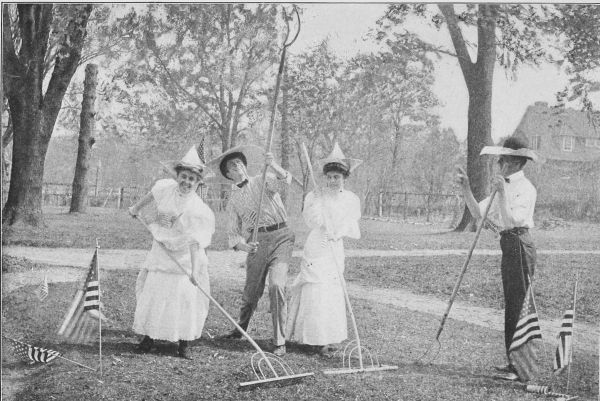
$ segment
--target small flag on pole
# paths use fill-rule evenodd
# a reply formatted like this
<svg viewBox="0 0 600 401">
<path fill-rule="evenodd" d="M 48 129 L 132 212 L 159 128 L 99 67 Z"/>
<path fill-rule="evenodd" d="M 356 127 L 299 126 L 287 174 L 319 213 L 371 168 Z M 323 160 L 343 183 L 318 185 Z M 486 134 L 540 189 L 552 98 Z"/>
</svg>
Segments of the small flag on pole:
<svg viewBox="0 0 600 401">
<path fill-rule="evenodd" d="M 47 275 L 45 274 L 42 281 L 38 286 L 35 291 L 36 296 L 37 296 L 40 301 L 44 301 L 47 297 L 49 293 L 48 283 L 47 279 Z"/>
<path fill-rule="evenodd" d="M 562 321 L 560 330 L 557 336 L 557 347 L 555 353 L 553 366 L 555 375 L 560 374 L 566 366 L 567 367 L 572 361 L 573 353 L 573 331 L 575 311 L 577 284 L 577 279 L 574 285 L 572 302 L 570 308 L 565 311 Z"/>
<path fill-rule="evenodd" d="M 43 363 L 47 363 L 60 356 L 60 352 L 52 350 L 34 346 L 25 343 L 8 337 L 3 337 L 10 341 L 14 347 L 14 353 L 22 359 L 33 363 L 38 362 Z"/>
<path fill-rule="evenodd" d="M 95 332 L 95 328 L 100 318 L 106 319 L 100 311 L 100 297 L 98 275 L 98 269 L 97 248 L 92 259 L 90 267 L 83 288 L 77 291 L 71 305 L 59 330 L 58 334 L 67 338 L 74 342 L 85 342 L 90 341 Z"/>
<path fill-rule="evenodd" d="M 538 354 L 542 336 L 534 301 L 531 284 L 526 292 L 523 304 L 512 342 L 509 348 L 509 356 L 512 364 L 515 368 L 521 380 L 527 381 L 537 376 L 538 372 Z"/>
</svg>

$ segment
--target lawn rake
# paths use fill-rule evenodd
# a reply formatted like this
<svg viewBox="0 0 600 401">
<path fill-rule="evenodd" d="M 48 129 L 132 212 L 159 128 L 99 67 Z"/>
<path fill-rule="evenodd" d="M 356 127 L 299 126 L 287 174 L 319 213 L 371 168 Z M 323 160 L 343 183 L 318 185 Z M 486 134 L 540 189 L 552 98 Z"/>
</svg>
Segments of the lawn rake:
<svg viewBox="0 0 600 401">
<path fill-rule="evenodd" d="M 163 243 L 155 240 L 165 252 L 190 279 L 195 286 L 216 306 L 219 310 L 251 344 L 257 351 L 251 358 L 251 365 L 257 380 L 239 383 L 239 389 L 249 389 L 257 387 L 275 385 L 289 385 L 294 384 L 307 377 L 314 376 L 314 372 L 295 374 L 292 370 L 282 359 L 271 353 L 264 352 L 252 338 L 248 334 L 214 298 L 194 280 L 191 276 L 168 251 Z M 146 222 L 140 217 L 137 219 L 151 232 Z"/>
<path fill-rule="evenodd" d="M 343 292 L 347 309 L 351 318 L 355 339 L 346 344 L 342 352 L 342 368 L 325 370 L 323 373 L 328 375 L 373 372 L 378 371 L 397 370 L 399 366 L 385 365 L 380 364 L 377 354 L 374 358 L 370 351 L 361 344 L 356 321 L 350 301 L 345 280 L 334 251 L 331 241 L 327 241 L 334 258 L 339 279 Z M 312 182 L 315 189 L 317 188 L 317 184 L 314 175 L 309 155 L 304 142 L 302 146 Z M 328 228 L 326 232 L 330 232 Z M 353 365 L 353 358 L 355 362 Z"/>
<path fill-rule="evenodd" d="M 483 228 L 486 224 L 488 214 L 496 194 L 498 190 L 493 190 L 490 195 L 488 203 L 477 228 L 475 237 L 468 251 L 467 257 L 463 265 L 456 283 L 454 287 L 446 309 L 442 318 L 435 337 L 428 348 L 415 362 L 422 362 L 429 363 L 433 362 L 439 353 L 441 346 L 440 337 L 454 301 L 456 297 L 470 261 L 475 247 L 477 243 Z M 504 169 L 500 172 L 504 174 Z"/>
</svg>

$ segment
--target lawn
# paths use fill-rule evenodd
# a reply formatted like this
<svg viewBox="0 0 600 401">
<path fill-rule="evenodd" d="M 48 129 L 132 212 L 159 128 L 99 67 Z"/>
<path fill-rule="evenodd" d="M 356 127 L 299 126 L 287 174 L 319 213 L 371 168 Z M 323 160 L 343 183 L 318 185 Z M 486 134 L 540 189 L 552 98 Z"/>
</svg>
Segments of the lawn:
<svg viewBox="0 0 600 401">
<path fill-rule="evenodd" d="M 130 217 L 125 210 L 105 208 L 88 208 L 88 214 L 68 214 L 68 208 L 48 207 L 45 210 L 45 227 L 35 229 L 29 228 L 12 229 L 3 227 L 3 245 L 24 245 L 44 247 L 66 247 L 85 248 L 94 247 L 97 237 L 103 249 L 149 249 L 150 236 L 141 224 Z M 346 248 L 391 250 L 432 249 L 468 249 L 474 238 L 474 233 L 455 233 L 448 226 L 380 221 L 365 218 L 361 222 L 362 239 L 358 240 L 345 240 Z M 573 222 L 564 227 L 552 230 L 532 229 L 532 235 L 536 244 L 539 249 L 580 249 L 585 250 L 600 249 L 600 224 Z M 217 213 L 216 231 L 210 248 L 218 250 L 226 249 L 226 221 L 224 213 Z M 301 216 L 295 215 L 290 218 L 290 224 L 296 234 L 296 248 L 300 250 L 309 230 L 302 221 Z M 498 240 L 492 233 L 484 231 L 479 240 L 477 247 L 481 249 L 499 249 Z"/>
<path fill-rule="evenodd" d="M 193 362 L 174 358 L 175 344 L 161 343 L 158 350 L 146 355 L 133 354 L 132 349 L 138 338 L 130 329 L 133 317 L 135 272 L 113 272 L 104 273 L 104 300 L 111 325 L 104 325 L 103 346 L 103 375 L 100 383 L 96 374 L 62 360 L 47 365 L 29 366 L 17 361 L 11 352 L 2 352 L 3 372 L 25 371 L 27 379 L 14 399 L 21 400 L 241 400 L 330 400 L 334 399 L 377 400 L 535 400 L 543 397 L 526 393 L 515 385 L 490 379 L 491 366 L 502 361 L 502 333 L 461 322 L 449 321 L 439 354 L 432 364 L 414 362 L 428 348 L 430 336 L 436 329 L 438 322 L 430 316 L 384 305 L 354 301 L 354 308 L 359 322 L 362 341 L 379 354 L 383 363 L 398 365 L 398 371 L 358 375 L 324 376 L 322 370 L 339 366 L 339 359 L 324 359 L 294 344 L 290 345 L 286 360 L 297 373 L 315 371 L 315 377 L 293 386 L 238 392 L 237 383 L 253 379 L 249 363 L 253 350 L 246 341 L 211 338 L 206 334 L 192 346 Z M 97 366 L 97 344 L 75 345 L 64 343 L 54 333 L 68 305 L 75 286 L 71 283 L 51 284 L 50 295 L 45 302 L 39 303 L 31 297 L 32 286 L 26 286 L 3 298 L 3 331 L 5 335 L 26 339 L 32 343 L 59 350 L 67 357 L 92 366 Z M 577 351 L 571 375 L 570 392 L 589 400 L 597 394 L 597 355 Z M 263 297 L 249 332 L 263 347 L 268 348 L 270 320 L 266 302 Z M 228 311 L 236 311 L 241 292 L 229 283 L 212 283 L 213 294 Z M 214 336 L 229 331 L 229 323 L 212 307 L 204 331 Z M 564 389 L 565 380 L 563 376 L 553 385 L 557 389 Z M 547 373 L 541 381 L 547 384 L 550 378 Z"/>
<path fill-rule="evenodd" d="M 103 331 L 104 373 L 100 384 L 95 374 L 61 360 L 45 365 L 27 365 L 18 361 L 11 352 L 2 352 L 3 379 L 18 377 L 15 400 L 240 400 L 324 400 L 341 399 L 364 400 L 539 400 L 548 398 L 527 393 L 515 385 L 490 379 L 491 366 L 502 362 L 503 333 L 450 319 L 445 327 L 440 354 L 430 365 L 415 361 L 427 349 L 439 323 L 436 317 L 393 306 L 356 299 L 353 304 L 363 342 L 382 357 L 382 363 L 398 365 L 398 371 L 361 375 L 324 376 L 322 370 L 339 366 L 341 361 L 324 359 L 292 343 L 285 359 L 297 373 L 314 371 L 315 377 L 295 386 L 238 392 L 237 383 L 253 379 L 249 362 L 253 350 L 246 341 L 222 340 L 210 337 L 230 330 L 230 323 L 213 306 L 206 324 L 205 336 L 192 344 L 193 362 L 174 358 L 175 344 L 162 343 L 158 351 L 147 355 L 133 354 L 132 347 L 140 339 L 130 330 L 135 306 L 134 287 L 136 271 L 104 271 L 103 300 L 110 323 Z M 142 226 L 121 210 L 93 208 L 87 214 L 69 215 L 64 208 L 46 209 L 46 227 L 39 230 L 23 229 L 3 232 L 3 243 L 35 246 L 93 248 L 97 237 L 103 248 L 149 249 L 150 237 Z M 73 283 L 50 284 L 50 296 L 42 303 L 32 296 L 33 286 L 25 286 L 2 297 L 2 334 L 61 351 L 66 357 L 97 367 L 97 344 L 79 345 L 64 343 L 55 333 L 78 284 Z M 353 284 L 393 289 L 397 288 L 447 300 L 464 261 L 464 256 L 444 256 L 412 257 L 347 258 L 346 277 Z M 570 296 L 571 283 L 577 268 L 581 273 L 577 319 L 596 324 L 600 316 L 600 255 L 582 254 L 551 255 L 540 254 L 535 279 L 539 312 L 542 319 L 559 318 Z M 362 219 L 362 240 L 345 242 L 348 248 L 379 249 L 467 249 L 473 240 L 474 233 L 453 233 L 448 227 L 387 222 Z M 477 306 L 502 308 L 499 256 L 474 255 L 457 300 Z M 554 230 L 532 230 L 539 249 L 600 249 L 600 225 L 572 223 Z M 596 398 L 598 391 L 598 353 L 576 349 L 571 375 L 570 392 L 584 399 Z M 236 317 L 242 290 L 236 283 L 212 280 L 212 295 Z M 266 297 L 262 299 L 249 333 L 267 350 L 271 326 Z M 32 263 L 26 259 L 3 256 L 3 273 L 46 268 L 43 264 Z M 225 249 L 225 237 L 223 215 L 219 215 L 212 249 Z M 301 247 L 308 230 L 296 215 L 290 220 L 297 234 L 297 249 Z M 498 249 L 498 241 L 489 233 L 483 232 L 478 248 Z M 558 391 L 565 390 L 566 375 L 562 375 L 552 384 Z M 539 381 L 543 384 L 550 383 L 550 360 L 548 356 L 546 374 Z M 293 258 L 290 281 L 298 270 L 299 258 Z"/>
</svg>

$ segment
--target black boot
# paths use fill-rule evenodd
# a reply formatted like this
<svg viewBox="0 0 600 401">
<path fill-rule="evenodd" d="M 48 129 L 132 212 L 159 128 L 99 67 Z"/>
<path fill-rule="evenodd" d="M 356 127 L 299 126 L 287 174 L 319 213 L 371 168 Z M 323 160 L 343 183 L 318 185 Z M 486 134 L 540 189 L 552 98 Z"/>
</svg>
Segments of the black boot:
<svg viewBox="0 0 600 401">
<path fill-rule="evenodd" d="M 154 340 L 148 336 L 145 336 L 141 342 L 136 346 L 135 351 L 142 353 L 146 353 L 150 351 L 154 344 Z"/>
<path fill-rule="evenodd" d="M 192 359 L 189 353 L 188 348 L 188 342 L 185 340 L 179 340 L 177 355 L 179 357 L 191 360 Z"/>
</svg>

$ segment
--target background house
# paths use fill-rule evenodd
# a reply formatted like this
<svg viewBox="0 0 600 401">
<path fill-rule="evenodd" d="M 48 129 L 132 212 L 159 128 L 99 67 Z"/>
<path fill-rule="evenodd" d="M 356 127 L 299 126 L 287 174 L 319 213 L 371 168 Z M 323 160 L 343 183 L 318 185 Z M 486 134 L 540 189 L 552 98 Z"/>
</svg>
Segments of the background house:
<svg viewBox="0 0 600 401">
<path fill-rule="evenodd" d="M 545 163 L 530 164 L 527 170 L 538 190 L 538 209 L 548 212 L 556 216 L 567 218 L 579 218 L 600 220 L 600 113 L 591 113 L 560 107 L 549 107 L 546 102 L 538 102 L 528 107 L 514 134 L 527 137 L 532 148 L 545 158 Z"/>
</svg>

